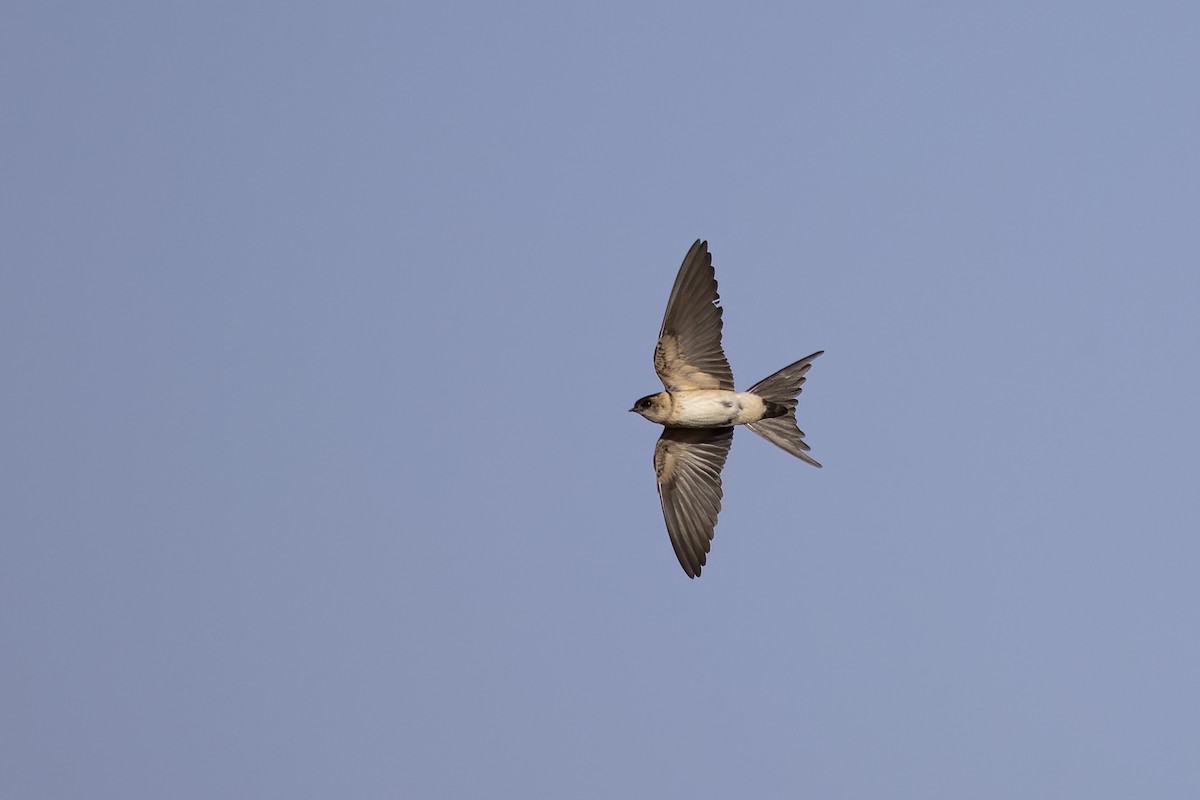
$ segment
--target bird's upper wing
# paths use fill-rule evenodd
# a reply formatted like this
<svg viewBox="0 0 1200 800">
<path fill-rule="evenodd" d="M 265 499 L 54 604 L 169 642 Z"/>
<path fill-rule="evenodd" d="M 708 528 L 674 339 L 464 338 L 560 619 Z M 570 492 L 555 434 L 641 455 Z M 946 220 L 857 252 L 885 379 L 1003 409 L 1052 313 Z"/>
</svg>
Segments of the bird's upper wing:
<svg viewBox="0 0 1200 800">
<path fill-rule="evenodd" d="M 669 299 L 654 356 L 655 369 L 668 391 L 696 389 L 734 389 L 731 368 L 721 347 L 722 315 L 712 261 L 706 242 L 697 240 L 683 261 Z"/>
<path fill-rule="evenodd" d="M 682 567 L 689 577 L 698 577 L 706 561 L 721 505 L 722 491 L 720 474 L 732 444 L 733 428 L 702 429 L 666 427 L 655 448 L 654 462 L 660 499 L 666 524 L 673 548 Z"/>
</svg>

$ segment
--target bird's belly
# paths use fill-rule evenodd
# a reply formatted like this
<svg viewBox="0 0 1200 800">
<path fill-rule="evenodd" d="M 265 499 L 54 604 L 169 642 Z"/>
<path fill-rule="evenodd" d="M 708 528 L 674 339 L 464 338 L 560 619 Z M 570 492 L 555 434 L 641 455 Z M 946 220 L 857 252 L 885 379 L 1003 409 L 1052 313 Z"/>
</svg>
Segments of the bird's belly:
<svg viewBox="0 0 1200 800">
<path fill-rule="evenodd" d="M 677 427 L 692 427 L 701 428 L 724 427 L 756 421 L 762 418 L 765 409 L 761 398 L 754 394 L 720 390 L 695 390 L 673 393 L 673 410 L 666 424 Z"/>
</svg>

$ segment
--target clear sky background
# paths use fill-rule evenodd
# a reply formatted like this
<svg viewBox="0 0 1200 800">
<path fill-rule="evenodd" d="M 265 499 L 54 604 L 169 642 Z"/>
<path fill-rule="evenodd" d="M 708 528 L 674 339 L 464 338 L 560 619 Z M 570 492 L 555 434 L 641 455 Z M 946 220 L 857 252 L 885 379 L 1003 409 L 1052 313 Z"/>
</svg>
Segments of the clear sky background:
<svg viewBox="0 0 1200 800">
<path fill-rule="evenodd" d="M 1193 3 L 447 4 L 8 3 L 0 14 L 0 364 L 0 795 L 13 798 L 463 797 L 1188 798 L 1200 797 L 1200 428 L 1195 410 L 1200 389 L 1200 12 Z M 725 346 L 740 388 L 819 348 L 798 413 L 820 471 L 739 430 L 725 474 L 725 505 L 704 577 L 689 582 L 670 549 L 655 491 L 650 457 L 659 429 L 625 410 L 658 387 L 650 355 L 675 271 L 694 238 L 710 241 L 725 308 Z"/>
</svg>

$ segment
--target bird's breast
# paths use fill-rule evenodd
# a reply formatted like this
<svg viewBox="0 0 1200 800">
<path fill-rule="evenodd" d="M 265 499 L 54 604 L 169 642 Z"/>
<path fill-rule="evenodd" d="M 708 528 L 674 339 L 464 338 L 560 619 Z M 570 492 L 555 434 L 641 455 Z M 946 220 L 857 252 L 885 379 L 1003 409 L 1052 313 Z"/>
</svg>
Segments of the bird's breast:
<svg viewBox="0 0 1200 800">
<path fill-rule="evenodd" d="M 672 392 L 672 410 L 667 422 L 669 426 L 704 428 L 725 427 L 761 420 L 766 410 L 761 398 L 751 393 L 722 390 L 691 390 Z"/>
</svg>

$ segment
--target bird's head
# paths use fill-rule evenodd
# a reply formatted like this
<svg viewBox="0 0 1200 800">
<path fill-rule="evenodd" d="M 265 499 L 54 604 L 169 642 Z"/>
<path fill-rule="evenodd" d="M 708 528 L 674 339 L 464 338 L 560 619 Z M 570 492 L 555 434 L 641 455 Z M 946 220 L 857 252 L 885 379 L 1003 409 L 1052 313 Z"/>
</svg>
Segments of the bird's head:
<svg viewBox="0 0 1200 800">
<path fill-rule="evenodd" d="M 637 400 L 630 411 L 635 412 L 653 422 L 664 424 L 670 412 L 670 401 L 669 396 L 665 391 L 654 395 L 650 395 Z"/>
</svg>

